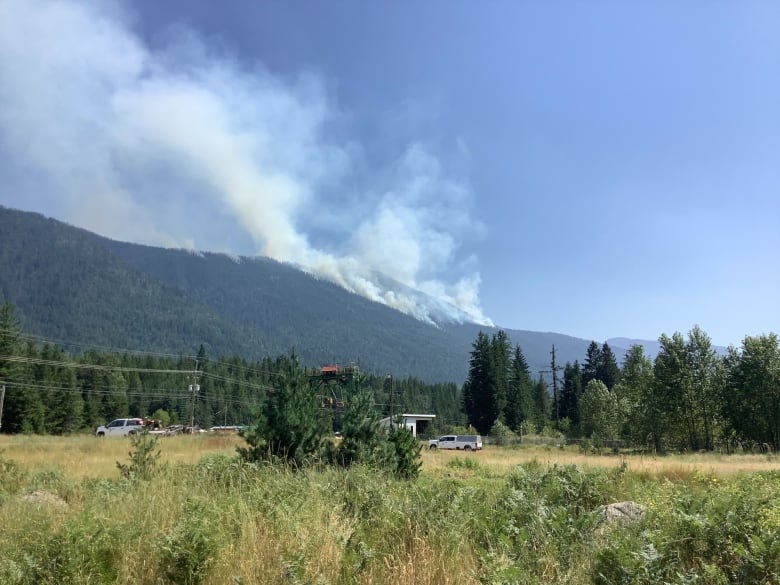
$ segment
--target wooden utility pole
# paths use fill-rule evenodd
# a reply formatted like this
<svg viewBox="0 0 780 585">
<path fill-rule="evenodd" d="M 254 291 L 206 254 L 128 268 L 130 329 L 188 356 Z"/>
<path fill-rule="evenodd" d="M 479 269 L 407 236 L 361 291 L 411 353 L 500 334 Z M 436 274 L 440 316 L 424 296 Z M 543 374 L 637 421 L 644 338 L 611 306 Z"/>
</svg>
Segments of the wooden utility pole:
<svg viewBox="0 0 780 585">
<path fill-rule="evenodd" d="M 551 353 L 551 366 L 553 382 L 553 388 L 554 402 L 555 414 L 556 428 L 558 428 L 560 420 L 559 405 L 558 389 L 557 376 L 557 370 L 560 369 L 556 364 L 555 347 L 553 343 Z"/>
<path fill-rule="evenodd" d="M 393 378 L 391 373 L 388 376 L 390 387 L 389 406 L 390 404 L 390 419 L 391 427 L 394 423 L 394 418 L 393 397 L 394 393 L 393 382 Z"/>
<path fill-rule="evenodd" d="M 1 385 L 0 386 L 0 431 L 2 428 L 2 422 L 3 407 L 4 399 L 6 386 L 3 384 Z"/>
<path fill-rule="evenodd" d="M 192 375 L 192 384 L 190 388 L 192 392 L 191 411 L 190 432 L 194 434 L 194 416 L 195 402 L 196 396 L 199 390 L 199 386 L 197 383 L 198 362 L 196 358 L 195 363 L 195 369 Z"/>
</svg>

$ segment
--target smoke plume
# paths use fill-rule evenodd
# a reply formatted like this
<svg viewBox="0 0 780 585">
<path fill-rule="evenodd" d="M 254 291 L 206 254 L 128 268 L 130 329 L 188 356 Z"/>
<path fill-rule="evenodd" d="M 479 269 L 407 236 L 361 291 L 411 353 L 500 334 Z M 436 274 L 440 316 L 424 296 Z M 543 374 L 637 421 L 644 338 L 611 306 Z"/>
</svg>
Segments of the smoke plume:
<svg viewBox="0 0 780 585">
<path fill-rule="evenodd" d="M 342 113 L 320 77 L 302 72 L 296 79 L 282 78 L 262 66 L 210 48 L 195 32 L 180 28 L 163 48 L 152 48 L 134 29 L 121 4 L 72 1 L 4 0 L 0 4 L 0 148 L 3 154 L 0 171 L 7 179 L 6 205 L 35 208 L 111 238 L 154 245 L 262 255 L 293 264 L 367 297 L 427 321 L 464 320 L 489 324 L 478 303 L 479 275 L 469 268 L 474 262 L 460 257 L 459 242 L 479 229 L 470 216 L 471 193 L 467 182 L 449 177 L 440 159 L 422 142 L 410 143 L 379 169 L 357 173 L 360 145 L 344 137 L 340 143 L 329 138 Z"/>
</svg>

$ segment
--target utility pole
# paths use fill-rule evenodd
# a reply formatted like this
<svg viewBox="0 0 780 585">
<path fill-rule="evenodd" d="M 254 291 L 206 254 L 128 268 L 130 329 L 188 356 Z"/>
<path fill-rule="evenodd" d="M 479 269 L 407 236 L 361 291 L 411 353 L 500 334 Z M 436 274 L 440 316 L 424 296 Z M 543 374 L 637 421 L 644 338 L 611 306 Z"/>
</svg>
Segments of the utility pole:
<svg viewBox="0 0 780 585">
<path fill-rule="evenodd" d="M 3 384 L 1 385 L 0 386 L 0 430 L 2 427 L 2 420 L 3 407 L 4 399 L 6 386 Z"/>
<path fill-rule="evenodd" d="M 552 376 L 554 409 L 553 413 L 555 422 L 556 429 L 559 428 L 560 416 L 559 407 L 558 384 L 557 371 L 562 369 L 562 367 L 556 364 L 555 347 L 553 343 L 551 353 L 551 370 L 539 370 L 539 374 L 551 374 Z"/>
<path fill-rule="evenodd" d="M 392 426 L 394 423 L 394 419 L 393 398 L 394 393 L 393 382 L 393 378 L 391 373 L 388 376 L 390 383 L 390 421 Z"/>
<path fill-rule="evenodd" d="M 558 429 L 560 420 L 558 391 L 557 370 L 561 368 L 556 365 L 555 351 L 555 347 L 553 343 L 551 353 L 551 367 L 553 383 L 553 391 L 556 427 Z"/>
<path fill-rule="evenodd" d="M 197 382 L 198 360 L 196 358 L 195 363 L 195 368 L 192 375 L 192 384 L 190 385 L 190 389 L 192 393 L 191 407 L 191 411 L 190 432 L 194 432 L 194 416 L 195 402 L 196 396 L 199 390 L 199 386 Z"/>
</svg>

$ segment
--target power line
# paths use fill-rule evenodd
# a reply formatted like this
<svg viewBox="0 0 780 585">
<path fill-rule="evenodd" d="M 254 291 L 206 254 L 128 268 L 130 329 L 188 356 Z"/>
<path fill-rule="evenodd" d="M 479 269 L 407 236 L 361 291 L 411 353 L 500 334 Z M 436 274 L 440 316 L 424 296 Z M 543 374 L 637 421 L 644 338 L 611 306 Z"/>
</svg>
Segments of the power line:
<svg viewBox="0 0 780 585">
<path fill-rule="evenodd" d="M 192 374 L 192 370 L 182 370 L 143 368 L 116 366 L 100 364 L 88 364 L 75 362 L 71 362 L 48 360 L 23 356 L 16 356 L 0 354 L 0 360 L 11 362 L 58 367 L 109 371 L 156 373 Z"/>
<path fill-rule="evenodd" d="M 187 359 L 195 359 L 196 355 L 190 355 L 179 353 L 167 353 L 144 350 L 137 350 L 126 348 L 120 348 L 109 346 L 56 339 L 49 338 L 26 333 L 13 333 L 6 329 L 0 329 L 0 335 L 7 336 L 12 336 L 22 339 L 44 343 L 88 348 L 116 353 L 135 355 L 143 355 L 155 357 L 169 357 Z"/>
<path fill-rule="evenodd" d="M 55 386 L 24 382 L 5 382 L 6 386 L 22 389 L 31 390 L 38 390 L 76 394 L 88 394 L 100 396 L 108 396 L 117 394 L 117 390 L 104 387 L 90 387 L 82 388 L 63 386 Z M 149 391 L 121 391 L 122 396 L 155 399 L 185 400 L 190 398 L 190 393 L 172 393 L 163 389 L 149 389 Z M 257 405 L 253 402 L 232 398 L 220 397 L 219 402 L 250 407 Z"/>
<path fill-rule="evenodd" d="M 127 372 L 146 373 L 192 375 L 194 370 L 142 368 L 96 364 L 87 364 L 75 362 L 48 360 L 23 356 L 13 356 L 0 354 L 0 361 L 36 365 L 113 372 Z M 219 375 L 206 372 L 197 372 L 203 377 L 241 386 L 264 390 L 277 390 L 274 387 Z"/>
<path fill-rule="evenodd" d="M 177 358 L 185 360 L 193 360 L 197 359 L 197 355 L 193 355 L 178 353 L 170 353 L 124 348 L 120 348 L 80 342 L 69 341 L 30 334 L 22 333 L 13 333 L 14 337 L 48 344 L 66 346 L 73 346 L 104 351 L 126 355 L 137 356 L 158 357 Z M 271 371 L 233 363 L 228 360 L 216 360 L 206 358 L 205 363 L 225 366 L 243 371 L 272 376 L 279 376 L 279 373 Z M 11 336 L 12 334 L 8 329 L 0 329 L 0 335 L 5 336 Z"/>
</svg>

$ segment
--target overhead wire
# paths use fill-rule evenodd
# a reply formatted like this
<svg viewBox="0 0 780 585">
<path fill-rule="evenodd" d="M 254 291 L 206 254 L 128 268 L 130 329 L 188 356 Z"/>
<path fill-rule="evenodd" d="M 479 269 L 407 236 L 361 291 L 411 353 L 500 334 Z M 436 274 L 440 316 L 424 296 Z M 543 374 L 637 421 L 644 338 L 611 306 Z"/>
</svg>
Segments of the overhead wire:
<svg viewBox="0 0 780 585">
<path fill-rule="evenodd" d="M 184 359 L 195 361 L 199 358 L 197 355 L 184 354 L 180 353 L 170 353 L 154 351 L 125 348 L 120 348 L 80 342 L 69 341 L 24 333 L 15 333 L 14 336 L 23 339 L 36 342 L 63 346 L 72 346 L 109 352 L 119 354 L 137 356 L 160 357 Z M 270 376 L 276 376 L 280 373 L 249 366 L 240 365 L 224 359 L 211 359 L 207 357 L 204 363 L 210 363 L 257 374 L 264 374 Z M 0 336 L 7 336 L 11 334 L 7 329 L 0 329 Z"/>
<path fill-rule="evenodd" d="M 76 394 L 83 394 L 85 390 L 90 394 L 101 396 L 108 396 L 116 394 L 116 390 L 105 387 L 97 387 L 81 388 L 65 386 L 57 386 L 26 382 L 12 382 L 5 381 L 4 386 L 32 390 L 40 390 L 54 392 L 60 392 Z M 193 395 L 189 392 L 172 393 L 162 389 L 148 389 L 150 390 L 138 391 L 128 390 L 122 392 L 122 396 L 155 399 L 190 400 Z M 257 405 L 252 402 L 234 398 L 220 397 L 218 401 L 221 404 L 228 404 L 252 407 Z"/>
<path fill-rule="evenodd" d="M 194 360 L 198 356 L 179 353 L 168 353 L 145 350 L 137 350 L 126 348 L 121 348 L 88 343 L 49 338 L 42 336 L 19 332 L 13 335 L 18 338 L 41 343 L 55 344 L 63 346 L 74 346 L 116 353 L 135 355 L 143 355 L 155 357 L 166 357 L 188 359 Z M 0 329 L 0 335 L 7 336 L 12 335 L 7 329 Z"/>
</svg>

